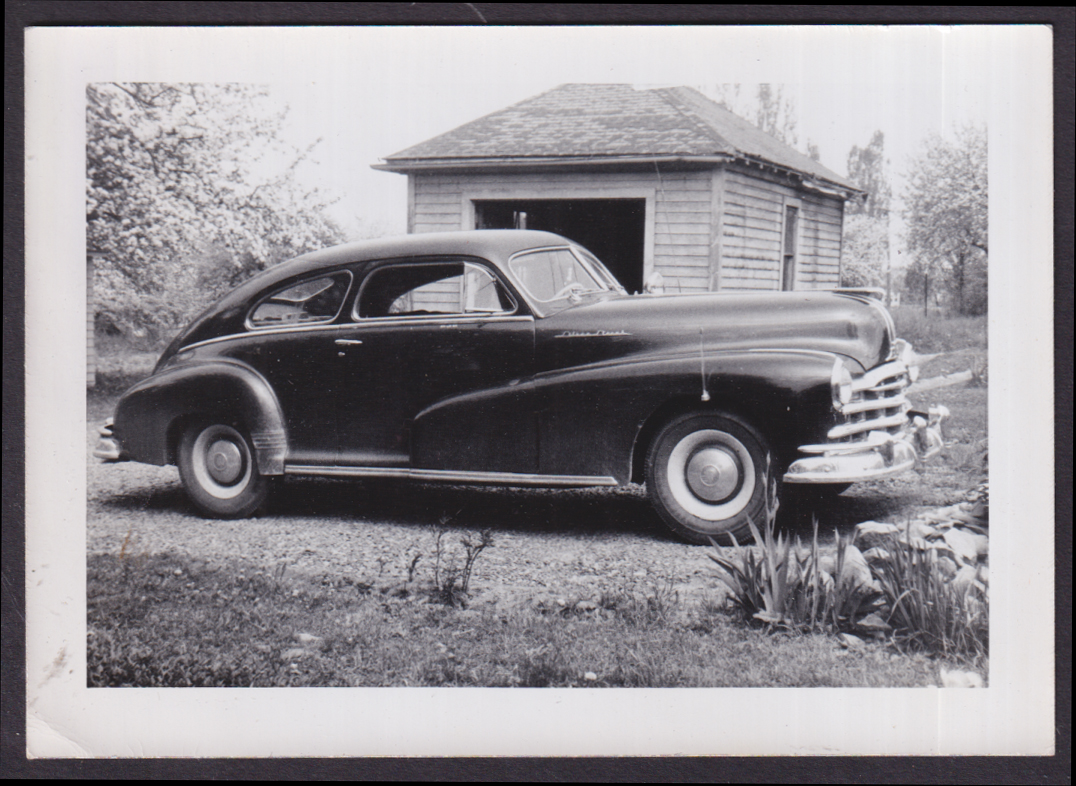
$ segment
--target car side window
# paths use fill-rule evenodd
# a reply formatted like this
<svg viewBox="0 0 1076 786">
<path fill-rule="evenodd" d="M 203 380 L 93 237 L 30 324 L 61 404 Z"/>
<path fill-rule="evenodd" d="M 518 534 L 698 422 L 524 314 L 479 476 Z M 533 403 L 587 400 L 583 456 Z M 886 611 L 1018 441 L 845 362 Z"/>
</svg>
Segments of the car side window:
<svg viewBox="0 0 1076 786">
<path fill-rule="evenodd" d="M 250 327 L 257 329 L 295 325 L 305 325 L 331 322 L 340 311 L 351 281 L 351 274 L 345 270 L 331 275 L 304 281 L 277 291 L 261 301 L 250 314 L 248 322 Z"/>
<path fill-rule="evenodd" d="M 505 314 L 515 311 L 515 303 L 500 281 L 486 268 L 467 262 L 408 263 L 381 267 L 371 273 L 363 287 L 356 304 L 356 317 L 361 319 L 434 315 Z"/>
</svg>

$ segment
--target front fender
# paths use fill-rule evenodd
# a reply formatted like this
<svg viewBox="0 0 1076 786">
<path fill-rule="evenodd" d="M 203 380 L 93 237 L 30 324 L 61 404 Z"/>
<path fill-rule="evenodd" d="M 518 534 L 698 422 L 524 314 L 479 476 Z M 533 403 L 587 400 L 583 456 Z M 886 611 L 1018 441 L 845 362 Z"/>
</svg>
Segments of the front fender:
<svg viewBox="0 0 1076 786">
<path fill-rule="evenodd" d="M 697 353 L 633 359 L 543 374 L 534 380 L 533 394 L 538 415 L 539 471 L 545 474 L 609 475 L 624 483 L 636 475 L 638 452 L 647 450 L 647 438 L 664 420 L 687 411 L 718 410 L 743 417 L 769 440 L 772 448 L 784 456 L 808 439 L 824 434 L 834 421 L 829 383 L 835 355 L 830 353 L 790 350 L 742 350 L 725 352 L 706 352 L 704 361 Z"/>
<path fill-rule="evenodd" d="M 216 359 L 212 361 L 169 366 L 139 383 L 125 393 L 117 406 L 112 429 L 122 448 L 123 454 L 136 461 L 159 465 L 175 463 L 174 453 L 182 424 L 194 418 L 213 419 L 242 426 L 251 438 L 259 471 L 264 475 L 282 475 L 287 451 L 287 434 L 279 402 L 266 380 L 250 367 L 235 361 Z"/>
</svg>

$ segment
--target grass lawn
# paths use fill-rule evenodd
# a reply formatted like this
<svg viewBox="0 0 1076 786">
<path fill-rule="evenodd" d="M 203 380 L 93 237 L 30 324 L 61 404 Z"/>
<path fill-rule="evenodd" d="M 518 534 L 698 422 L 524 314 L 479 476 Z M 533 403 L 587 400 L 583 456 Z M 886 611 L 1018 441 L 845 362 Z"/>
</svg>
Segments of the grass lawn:
<svg viewBox="0 0 1076 786">
<path fill-rule="evenodd" d="M 845 650 L 834 637 L 788 635 L 745 626 L 727 612 L 704 604 L 688 609 L 673 596 L 608 595 L 584 607 L 515 609 L 452 607 L 436 601 L 424 586 L 379 588 L 339 578 L 276 577 L 234 562 L 225 568 L 201 568 L 174 556 L 122 557 L 94 555 L 89 562 L 90 608 L 88 676 L 89 686 L 392 686 L 585 687 L 921 686 L 938 683 L 938 663 L 922 655 L 901 655 L 877 642 Z"/>
</svg>

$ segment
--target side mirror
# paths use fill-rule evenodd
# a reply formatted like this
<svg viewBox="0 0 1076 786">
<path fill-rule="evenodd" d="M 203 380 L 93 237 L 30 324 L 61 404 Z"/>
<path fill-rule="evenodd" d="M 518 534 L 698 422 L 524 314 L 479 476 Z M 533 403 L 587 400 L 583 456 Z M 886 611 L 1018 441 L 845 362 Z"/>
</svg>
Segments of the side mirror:
<svg viewBox="0 0 1076 786">
<path fill-rule="evenodd" d="M 644 293 L 649 294 L 664 294 L 664 278 L 661 273 L 655 270 L 647 278 L 644 284 Z"/>
</svg>

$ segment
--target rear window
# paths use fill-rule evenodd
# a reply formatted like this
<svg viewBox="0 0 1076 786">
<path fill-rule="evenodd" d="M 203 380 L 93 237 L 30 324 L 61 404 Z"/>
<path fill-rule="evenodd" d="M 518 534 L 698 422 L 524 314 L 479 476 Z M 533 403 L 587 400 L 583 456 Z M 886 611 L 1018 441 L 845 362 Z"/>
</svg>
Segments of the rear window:
<svg viewBox="0 0 1076 786">
<path fill-rule="evenodd" d="M 292 284 L 275 292 L 260 302 L 251 313 L 248 322 L 250 327 L 257 329 L 296 325 L 308 325 L 332 322 L 341 309 L 351 281 L 351 274 L 345 270 L 337 273 Z"/>
</svg>

